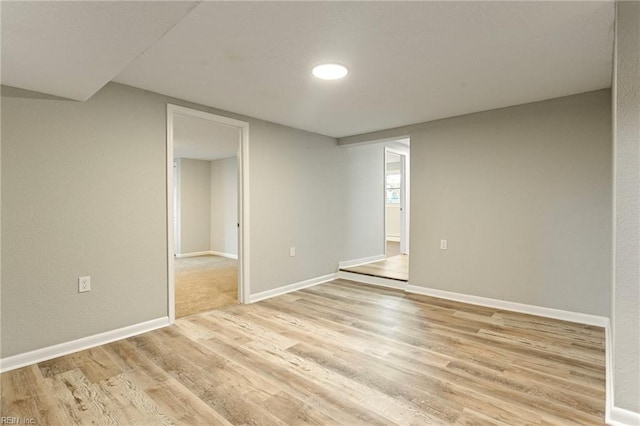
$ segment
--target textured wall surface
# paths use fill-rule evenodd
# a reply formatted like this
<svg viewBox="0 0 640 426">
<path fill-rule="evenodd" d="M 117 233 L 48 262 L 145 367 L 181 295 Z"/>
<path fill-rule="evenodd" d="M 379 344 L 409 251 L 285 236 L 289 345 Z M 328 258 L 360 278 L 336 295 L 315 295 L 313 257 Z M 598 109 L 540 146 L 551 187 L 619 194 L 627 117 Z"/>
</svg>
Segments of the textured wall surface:
<svg viewBox="0 0 640 426">
<path fill-rule="evenodd" d="M 211 250 L 210 239 L 211 215 L 211 190 L 210 161 L 183 158 L 179 159 L 180 187 L 178 204 L 180 211 L 180 254 L 196 253 Z"/>
<path fill-rule="evenodd" d="M 615 126 L 615 210 L 616 214 L 615 253 L 615 281 L 613 306 L 614 362 L 614 400 L 615 406 L 640 413 L 640 2 L 617 2 L 617 73 L 614 86 L 616 103 L 615 108 L 616 121 Z"/>
<path fill-rule="evenodd" d="M 62 100 L 3 89 L 2 110 L 2 294 L 1 318 L 3 357 L 166 316 L 167 311 L 165 142 L 166 138 L 165 105 L 154 96 L 115 85 L 104 89 L 86 103 Z M 79 294 L 77 278 L 86 275 L 92 276 L 92 292 Z"/>
<path fill-rule="evenodd" d="M 342 148 L 346 156 L 344 171 L 345 175 L 342 185 L 345 192 L 344 209 L 345 230 L 341 237 L 343 242 L 343 254 L 341 260 L 346 261 L 355 260 L 385 254 L 384 217 L 383 205 L 384 201 L 384 146 L 376 144 Z"/>
<path fill-rule="evenodd" d="M 412 204 L 410 282 L 415 285 L 466 294 L 591 314 L 609 316 L 611 279 L 611 125 L 610 90 L 603 90 L 564 98 L 491 111 L 435 122 L 411 135 Z M 448 239 L 448 250 L 439 250 L 439 242 Z"/>
<path fill-rule="evenodd" d="M 251 126 L 250 168 L 251 172 L 251 254 L 252 294 L 335 272 L 340 259 L 341 243 L 339 236 L 343 231 L 342 203 L 336 200 L 342 200 L 342 172 L 344 156 L 335 139 L 263 122 Z M 296 247 L 296 257 L 289 257 L 289 247 Z"/>
<path fill-rule="evenodd" d="M 232 157 L 211 162 L 211 171 L 210 175 L 211 185 L 211 231 L 210 238 L 211 250 L 229 254 L 238 254 L 238 230 L 237 226 L 238 220 L 238 172 L 237 157 Z"/>
<path fill-rule="evenodd" d="M 339 204 L 343 150 L 337 149 L 335 139 L 209 108 L 111 82 L 87 102 L 75 102 L 6 87 L 2 87 L 2 259 L 1 354 L 2 358 L 138 323 L 167 316 L 166 107 L 167 102 L 247 121 L 250 125 L 251 269 L 251 294 L 335 272 L 341 248 L 342 212 Z M 77 277 L 91 275 L 93 291 L 77 294 Z M 297 257 L 289 257 L 289 246 L 298 246 Z"/>
</svg>

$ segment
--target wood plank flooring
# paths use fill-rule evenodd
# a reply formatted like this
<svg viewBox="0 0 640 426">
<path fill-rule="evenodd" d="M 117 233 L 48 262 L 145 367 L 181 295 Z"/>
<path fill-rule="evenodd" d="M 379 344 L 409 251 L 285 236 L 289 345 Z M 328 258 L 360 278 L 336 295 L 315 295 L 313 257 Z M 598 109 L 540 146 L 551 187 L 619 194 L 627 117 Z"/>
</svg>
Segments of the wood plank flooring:
<svg viewBox="0 0 640 426">
<path fill-rule="evenodd" d="M 359 274 L 397 280 L 407 282 L 409 277 L 409 255 L 397 255 L 378 261 L 353 267 L 343 268 L 339 270 Z"/>
<path fill-rule="evenodd" d="M 452 424 L 534 425 L 603 424 L 605 394 L 604 331 L 600 328 L 497 310 L 337 280 L 250 305 L 236 305 L 180 319 L 173 326 L 2 374 L 1 415 L 34 418 L 39 425 L 110 424 L 134 425 L 284 425 L 303 424 L 326 425 L 429 425 Z"/>
</svg>

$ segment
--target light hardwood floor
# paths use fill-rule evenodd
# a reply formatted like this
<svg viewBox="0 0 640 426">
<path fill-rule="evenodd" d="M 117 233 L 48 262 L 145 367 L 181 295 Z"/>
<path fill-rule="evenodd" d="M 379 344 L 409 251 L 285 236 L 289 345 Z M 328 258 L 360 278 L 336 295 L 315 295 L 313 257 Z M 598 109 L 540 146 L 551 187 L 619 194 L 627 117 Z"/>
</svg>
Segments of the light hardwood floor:
<svg viewBox="0 0 640 426">
<path fill-rule="evenodd" d="M 370 263 L 352 267 L 342 268 L 340 270 L 359 274 L 390 279 L 407 282 L 409 278 L 409 255 L 395 255 L 397 256 L 388 257 L 382 260 Z"/>
<path fill-rule="evenodd" d="M 237 305 L 180 319 L 173 326 L 3 374 L 1 415 L 35 418 L 40 425 L 107 424 L 137 425 L 296 424 L 337 425 L 409 425 L 468 424 L 531 425 L 602 424 L 605 398 L 604 333 L 600 328 L 496 310 L 338 280 L 250 305 Z"/>
<path fill-rule="evenodd" d="M 382 260 L 370 263 L 352 267 L 342 268 L 340 270 L 353 273 L 370 276 L 385 278 L 407 282 L 409 278 L 409 254 L 404 255 L 400 254 L 400 242 L 387 241 L 386 258 Z"/>
</svg>

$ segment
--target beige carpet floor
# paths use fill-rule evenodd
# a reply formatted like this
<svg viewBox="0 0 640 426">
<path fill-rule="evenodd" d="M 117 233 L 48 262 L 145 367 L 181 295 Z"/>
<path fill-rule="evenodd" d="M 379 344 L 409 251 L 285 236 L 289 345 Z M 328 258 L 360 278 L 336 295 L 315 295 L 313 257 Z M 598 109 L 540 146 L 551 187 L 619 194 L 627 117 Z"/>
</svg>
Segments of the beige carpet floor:
<svg viewBox="0 0 640 426">
<path fill-rule="evenodd" d="M 238 303 L 237 286 L 237 260 L 216 256 L 198 256 L 179 259 L 175 258 L 175 285 L 176 307 L 176 318 L 179 318 L 229 305 Z"/>
</svg>

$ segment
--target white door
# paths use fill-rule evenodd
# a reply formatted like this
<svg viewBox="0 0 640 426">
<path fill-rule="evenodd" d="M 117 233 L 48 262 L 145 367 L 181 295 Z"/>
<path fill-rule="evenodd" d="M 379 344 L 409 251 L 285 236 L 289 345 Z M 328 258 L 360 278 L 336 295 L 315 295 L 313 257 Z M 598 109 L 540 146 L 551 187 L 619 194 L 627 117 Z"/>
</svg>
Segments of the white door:
<svg viewBox="0 0 640 426">
<path fill-rule="evenodd" d="M 400 252 L 404 254 L 408 253 L 408 248 L 407 239 L 408 235 L 407 228 L 407 205 L 406 176 L 406 155 L 400 155 Z"/>
<path fill-rule="evenodd" d="M 385 240 L 396 241 L 400 241 L 400 252 L 406 255 L 409 251 L 409 214 L 408 157 L 406 152 L 386 147 L 385 150 Z"/>
</svg>

